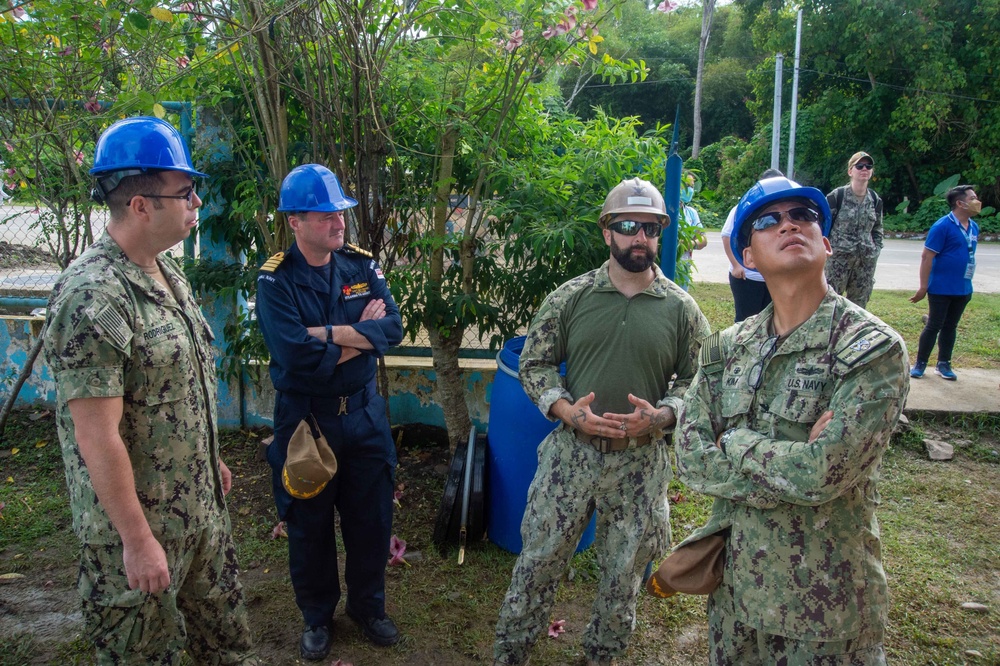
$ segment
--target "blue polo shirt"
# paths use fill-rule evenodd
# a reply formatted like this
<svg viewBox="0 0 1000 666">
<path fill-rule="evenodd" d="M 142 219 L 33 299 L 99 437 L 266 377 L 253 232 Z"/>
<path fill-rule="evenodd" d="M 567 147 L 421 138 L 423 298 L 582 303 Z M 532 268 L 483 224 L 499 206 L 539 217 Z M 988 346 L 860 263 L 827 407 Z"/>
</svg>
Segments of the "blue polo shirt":
<svg viewBox="0 0 1000 666">
<path fill-rule="evenodd" d="M 970 295 L 973 291 L 971 278 L 966 277 L 970 262 L 974 263 L 974 258 L 977 245 L 979 228 L 977 223 L 970 219 L 968 229 L 964 230 L 954 215 L 950 213 L 933 224 L 924 243 L 926 248 L 936 253 L 933 259 L 928 288 L 929 294 L 948 296 L 959 296 Z"/>
</svg>

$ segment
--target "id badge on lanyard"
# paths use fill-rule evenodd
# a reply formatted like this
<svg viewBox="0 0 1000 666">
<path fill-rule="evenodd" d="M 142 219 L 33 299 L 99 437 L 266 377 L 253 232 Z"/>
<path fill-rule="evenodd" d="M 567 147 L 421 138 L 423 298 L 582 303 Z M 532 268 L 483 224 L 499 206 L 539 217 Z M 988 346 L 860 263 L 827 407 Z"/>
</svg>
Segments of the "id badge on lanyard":
<svg viewBox="0 0 1000 666">
<path fill-rule="evenodd" d="M 974 252 L 974 242 L 978 239 L 973 237 L 971 224 L 970 220 L 968 231 L 964 230 L 956 218 L 952 214 L 952 218 L 956 223 L 966 240 L 969 257 L 964 277 L 964 279 L 971 280 L 974 275 L 976 267 L 976 262 Z"/>
</svg>

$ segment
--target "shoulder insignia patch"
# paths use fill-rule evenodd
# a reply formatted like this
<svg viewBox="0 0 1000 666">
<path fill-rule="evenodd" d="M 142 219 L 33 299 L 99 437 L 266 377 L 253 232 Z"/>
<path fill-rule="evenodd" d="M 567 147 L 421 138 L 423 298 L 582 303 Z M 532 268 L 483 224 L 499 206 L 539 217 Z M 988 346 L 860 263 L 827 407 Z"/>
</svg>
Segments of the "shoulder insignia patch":
<svg viewBox="0 0 1000 666">
<path fill-rule="evenodd" d="M 867 356 L 872 351 L 879 348 L 891 340 L 891 335 L 879 329 L 870 329 L 862 331 L 846 342 L 841 344 L 835 354 L 837 360 L 849 367 L 853 366 Z"/>
<path fill-rule="evenodd" d="M 120 351 L 125 351 L 133 337 L 133 333 L 124 319 L 109 303 L 99 309 L 96 304 L 88 309 L 86 313 L 98 334 Z"/>
<path fill-rule="evenodd" d="M 709 336 L 702 344 L 700 351 L 700 366 L 705 367 L 719 363 L 723 361 L 722 353 L 721 332 L 717 331 Z"/>
<path fill-rule="evenodd" d="M 352 253 L 361 255 L 369 258 L 373 258 L 373 254 L 370 252 L 360 247 L 350 243 L 344 243 L 343 249 L 347 251 Z"/>
<path fill-rule="evenodd" d="M 274 272 L 282 262 L 285 256 L 283 252 L 278 252 L 272 256 L 260 267 L 259 271 L 270 272 Z"/>
</svg>

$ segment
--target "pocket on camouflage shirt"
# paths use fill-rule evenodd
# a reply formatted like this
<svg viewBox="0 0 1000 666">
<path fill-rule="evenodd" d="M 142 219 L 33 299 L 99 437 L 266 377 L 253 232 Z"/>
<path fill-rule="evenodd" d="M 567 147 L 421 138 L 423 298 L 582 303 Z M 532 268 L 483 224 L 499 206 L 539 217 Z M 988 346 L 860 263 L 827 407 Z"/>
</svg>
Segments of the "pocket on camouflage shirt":
<svg viewBox="0 0 1000 666">
<path fill-rule="evenodd" d="M 721 414 L 727 421 L 726 427 L 735 427 L 729 421 L 737 419 L 748 414 L 750 410 L 753 399 L 753 392 L 745 390 L 735 389 L 726 389 L 721 392 L 720 401 Z"/>
<path fill-rule="evenodd" d="M 190 351 L 173 339 L 165 339 L 145 349 L 148 366 L 138 369 L 143 379 L 140 389 L 136 391 L 134 398 L 138 401 L 150 406 L 173 402 L 182 399 L 189 391 L 188 383 L 195 374 L 191 365 Z"/>
</svg>

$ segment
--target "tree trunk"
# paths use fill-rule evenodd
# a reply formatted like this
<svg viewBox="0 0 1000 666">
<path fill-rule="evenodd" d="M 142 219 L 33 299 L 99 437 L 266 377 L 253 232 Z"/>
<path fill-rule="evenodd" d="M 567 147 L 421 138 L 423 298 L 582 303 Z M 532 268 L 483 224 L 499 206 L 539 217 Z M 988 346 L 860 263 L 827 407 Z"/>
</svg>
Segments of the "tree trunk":
<svg viewBox="0 0 1000 666">
<path fill-rule="evenodd" d="M 465 330 L 458 328 L 449 330 L 447 338 L 435 327 L 427 327 L 433 356 L 433 367 L 436 375 L 435 388 L 435 397 L 442 407 L 449 440 L 450 451 L 454 452 L 458 445 L 466 439 L 471 426 L 471 421 L 465 398 L 465 384 L 458 360 L 459 351 Z"/>
<path fill-rule="evenodd" d="M 446 426 L 452 453 L 467 434 L 471 425 L 464 396 L 465 388 L 458 362 L 458 355 L 465 328 L 458 326 L 444 328 L 439 320 L 432 314 L 427 314 L 424 323 L 430 338 L 434 370 L 436 374 L 435 395 L 444 412 Z M 449 211 L 449 198 L 452 188 L 452 178 L 458 131 L 453 125 L 447 128 L 441 138 L 440 152 L 433 212 L 433 236 L 443 240 L 446 234 L 446 227 Z M 429 276 L 430 296 L 426 312 L 433 313 L 443 308 L 442 282 L 445 270 L 443 243 L 436 243 L 432 251 Z"/>
<path fill-rule="evenodd" d="M 702 127 L 701 110 L 702 93 L 705 63 L 705 56 L 710 35 L 716 0 L 703 0 L 703 15 L 698 58 L 693 116 L 693 132 L 692 157 L 698 157 L 700 152 Z"/>
</svg>

